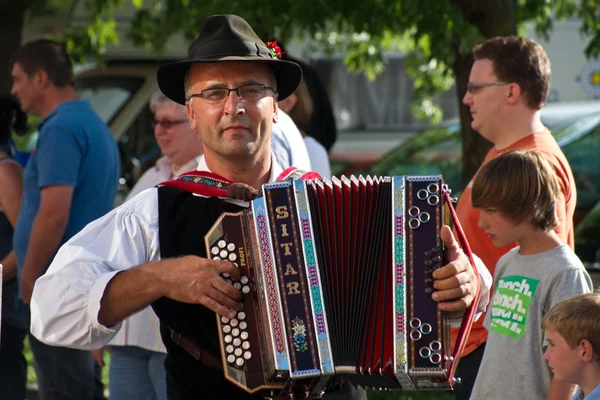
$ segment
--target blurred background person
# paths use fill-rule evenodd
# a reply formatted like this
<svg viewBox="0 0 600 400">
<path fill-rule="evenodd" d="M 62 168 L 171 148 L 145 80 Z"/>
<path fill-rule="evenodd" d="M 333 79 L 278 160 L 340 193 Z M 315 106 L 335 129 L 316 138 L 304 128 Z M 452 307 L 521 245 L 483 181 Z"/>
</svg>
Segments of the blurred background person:
<svg viewBox="0 0 600 400">
<path fill-rule="evenodd" d="M 311 126 L 312 118 L 314 111 L 313 102 L 304 79 L 294 93 L 284 100 L 279 102 L 279 108 L 288 114 L 292 119 L 300 131 L 307 149 L 313 171 L 318 172 L 322 177 L 331 178 L 331 170 L 327 151 L 323 145 L 314 138 L 308 135 Z"/>
<path fill-rule="evenodd" d="M 111 359 L 109 370 L 109 388 L 111 400 L 166 400 L 166 374 L 164 366 L 166 351 L 160 335 L 159 321 L 152 308 L 145 308 L 124 321 L 121 329 L 110 343 Z M 126 200 L 130 199 L 139 193 L 185 172 L 196 169 L 203 151 L 201 139 L 195 130 L 190 127 L 185 106 L 175 103 L 167 97 L 158 89 L 151 97 L 150 108 L 154 115 L 154 135 L 163 156 L 156 162 L 155 166 L 147 170 L 133 187 Z"/>
<path fill-rule="evenodd" d="M 15 254 L 12 245 L 13 230 L 16 224 L 21 204 L 23 189 L 23 173 L 21 165 L 13 158 L 9 144 L 12 132 L 25 133 L 28 118 L 21 110 L 17 101 L 11 97 L 1 95 L 0 100 L 0 262 L 3 266 L 2 273 L 2 310 L 0 332 L 0 399 L 7 400 L 23 400 L 26 396 L 27 365 L 23 352 L 23 345 L 25 337 L 29 329 L 25 307 L 18 297 L 17 264 Z"/>
<path fill-rule="evenodd" d="M 73 66 L 64 46 L 52 40 L 40 39 L 25 44 L 17 50 L 11 63 L 13 84 L 10 92 L 18 98 L 23 111 L 40 118 L 39 133 L 35 148 L 25 168 L 23 178 L 23 200 L 13 236 L 13 246 L 16 254 L 20 297 L 25 304 L 29 304 L 36 280 L 45 273 L 58 248 L 90 222 L 102 216 L 111 210 L 117 190 L 120 173 L 118 148 L 110 130 L 93 109 L 89 101 L 80 99 L 75 91 Z M 84 400 L 104 398 L 99 366 L 104 365 L 97 353 L 44 344 L 30 334 L 29 343 L 33 354 L 40 399 L 71 399 Z M 56 325 L 56 336 L 65 333 Z"/>
<path fill-rule="evenodd" d="M 126 201 L 144 190 L 152 187 L 159 183 L 189 171 L 197 168 L 198 162 L 202 154 L 202 142 L 196 131 L 190 128 L 185 107 L 167 98 L 161 91 L 157 89 L 152 96 L 150 102 L 150 107 L 154 115 L 154 135 L 163 156 L 156 162 L 155 166 L 147 170 L 136 183 L 128 195 Z"/>
<path fill-rule="evenodd" d="M 279 165 L 284 169 L 292 166 L 304 171 L 313 171 L 308 151 L 300 131 L 294 122 L 292 118 L 279 108 L 277 121 L 272 126 L 271 147 Z"/>
<path fill-rule="evenodd" d="M 313 104 L 313 111 L 310 119 L 310 123 L 305 131 L 307 135 L 313 138 L 317 141 L 329 152 L 334 145 L 337 139 L 337 129 L 332 107 L 327 90 L 323 84 L 315 68 L 308 64 L 296 58 L 291 56 L 285 51 L 285 47 L 279 43 L 282 53 L 282 59 L 295 62 L 300 65 L 303 75 L 302 80 L 305 84 Z"/>
</svg>

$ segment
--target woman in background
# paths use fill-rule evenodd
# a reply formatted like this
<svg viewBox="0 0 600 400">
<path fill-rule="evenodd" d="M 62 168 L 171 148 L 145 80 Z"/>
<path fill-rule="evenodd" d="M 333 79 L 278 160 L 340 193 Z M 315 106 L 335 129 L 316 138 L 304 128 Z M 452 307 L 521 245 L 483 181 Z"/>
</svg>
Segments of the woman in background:
<svg viewBox="0 0 600 400">
<path fill-rule="evenodd" d="M 29 330 L 25 308 L 18 296 L 17 267 L 15 254 L 12 248 L 12 242 L 13 230 L 16 224 L 20 209 L 23 189 L 22 182 L 23 171 L 21 165 L 11 157 L 9 142 L 13 131 L 23 133 L 26 129 L 26 116 L 21 110 L 19 105 L 13 98 L 6 96 L 0 96 L 0 262 L 2 266 L 2 310 L 0 332 L 0 399 L 7 400 L 23 400 L 26 396 L 27 365 L 23 353 L 23 345 L 25 337 Z"/>
</svg>

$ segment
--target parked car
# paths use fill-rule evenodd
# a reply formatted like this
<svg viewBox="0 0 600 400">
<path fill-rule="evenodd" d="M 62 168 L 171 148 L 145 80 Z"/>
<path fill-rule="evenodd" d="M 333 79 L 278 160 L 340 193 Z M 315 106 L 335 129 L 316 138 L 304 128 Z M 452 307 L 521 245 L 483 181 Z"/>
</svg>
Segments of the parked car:
<svg viewBox="0 0 600 400">
<path fill-rule="evenodd" d="M 385 155 L 381 159 L 364 170 L 356 172 L 365 175 L 414 175 L 441 174 L 452 190 L 454 195 L 459 195 L 466 183 L 462 181 L 462 171 L 461 138 L 459 125 L 444 127 L 444 128 L 428 130 L 409 139 Z M 582 117 L 579 116 L 561 119 L 543 119 L 544 124 L 550 128 L 571 166 L 577 187 L 578 197 L 574 219 L 576 228 L 600 201 L 600 112 Z M 586 229 L 576 229 L 576 252 L 583 261 L 589 264 L 598 262 L 596 253 L 600 246 L 600 229 L 600 218 L 593 217 L 594 224 L 587 222 L 581 225 Z M 590 231 L 595 233 L 590 237 Z"/>
</svg>

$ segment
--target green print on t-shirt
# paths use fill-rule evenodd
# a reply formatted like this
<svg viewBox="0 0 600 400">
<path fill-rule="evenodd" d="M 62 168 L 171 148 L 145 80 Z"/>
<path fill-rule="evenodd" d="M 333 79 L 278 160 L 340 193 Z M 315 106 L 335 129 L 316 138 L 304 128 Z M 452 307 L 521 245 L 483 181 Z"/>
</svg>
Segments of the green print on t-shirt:
<svg viewBox="0 0 600 400">
<path fill-rule="evenodd" d="M 504 276 L 498 283 L 491 307 L 491 318 L 490 331 L 516 338 L 521 338 L 524 332 L 529 308 L 532 299 L 536 291 L 539 280 L 521 276 Z"/>
</svg>

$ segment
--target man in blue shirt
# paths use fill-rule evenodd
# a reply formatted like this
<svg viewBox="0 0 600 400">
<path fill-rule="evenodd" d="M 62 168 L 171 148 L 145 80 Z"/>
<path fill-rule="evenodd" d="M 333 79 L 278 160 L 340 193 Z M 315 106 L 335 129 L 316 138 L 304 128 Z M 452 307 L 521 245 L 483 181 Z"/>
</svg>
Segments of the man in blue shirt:
<svg viewBox="0 0 600 400">
<path fill-rule="evenodd" d="M 24 111 L 42 118 L 37 145 L 24 172 L 24 193 L 21 211 L 14 234 L 14 247 L 17 259 L 21 298 L 28 304 L 37 278 L 44 274 L 59 247 L 89 223 L 111 210 L 116 193 L 119 174 L 119 158 L 117 146 L 108 127 L 93 111 L 89 102 L 79 100 L 73 87 L 74 79 L 72 65 L 64 48 L 58 43 L 48 40 L 36 40 L 21 47 L 13 59 L 12 70 L 13 84 L 11 92 L 18 98 Z M 34 357 L 41 397 L 45 399 L 92 399 L 102 397 L 101 392 L 95 396 L 94 360 L 89 352 L 45 345 L 30 335 L 30 343 Z"/>
</svg>

